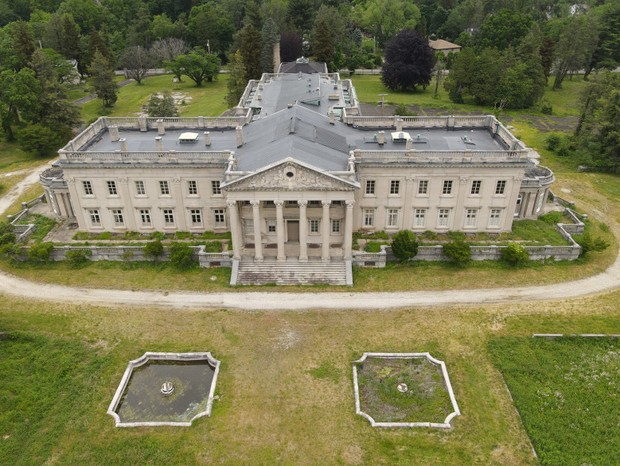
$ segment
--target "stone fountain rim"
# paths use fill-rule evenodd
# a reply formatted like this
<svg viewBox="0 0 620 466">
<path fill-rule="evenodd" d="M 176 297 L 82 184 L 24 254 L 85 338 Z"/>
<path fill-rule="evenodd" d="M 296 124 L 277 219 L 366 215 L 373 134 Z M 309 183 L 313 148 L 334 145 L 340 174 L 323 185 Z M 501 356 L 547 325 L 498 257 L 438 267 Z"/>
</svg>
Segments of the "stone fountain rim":
<svg viewBox="0 0 620 466">
<path fill-rule="evenodd" d="M 211 352 L 193 352 L 179 353 L 157 352 L 147 352 L 140 357 L 129 362 L 113 398 L 106 412 L 114 418 L 116 427 L 164 426 L 178 426 L 187 427 L 191 426 L 194 420 L 204 416 L 210 416 L 212 407 L 217 379 L 221 362 L 212 356 Z M 214 373 L 209 392 L 206 409 L 198 413 L 189 422 L 159 422 L 155 421 L 149 422 L 122 422 L 116 411 L 129 382 L 133 370 L 144 365 L 150 361 L 154 360 L 179 362 L 196 361 L 207 361 L 214 369 Z"/>
</svg>

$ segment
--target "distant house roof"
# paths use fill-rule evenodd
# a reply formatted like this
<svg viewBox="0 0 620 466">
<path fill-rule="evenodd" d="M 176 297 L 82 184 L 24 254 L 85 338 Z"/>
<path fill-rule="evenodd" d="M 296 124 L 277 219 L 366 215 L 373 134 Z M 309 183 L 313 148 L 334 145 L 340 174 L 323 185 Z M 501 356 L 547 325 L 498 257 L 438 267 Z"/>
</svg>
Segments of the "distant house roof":
<svg viewBox="0 0 620 466">
<path fill-rule="evenodd" d="M 281 63 L 280 67 L 278 71 L 280 73 L 299 73 L 299 72 L 307 74 L 318 73 L 326 73 L 328 72 L 326 64 L 322 62 L 317 62 L 311 61 L 304 57 L 302 57 L 293 62 L 289 62 Z"/>
<path fill-rule="evenodd" d="M 442 39 L 438 39 L 436 40 L 429 40 L 429 46 L 433 49 L 437 51 L 459 51 L 461 48 L 461 46 Z"/>
</svg>

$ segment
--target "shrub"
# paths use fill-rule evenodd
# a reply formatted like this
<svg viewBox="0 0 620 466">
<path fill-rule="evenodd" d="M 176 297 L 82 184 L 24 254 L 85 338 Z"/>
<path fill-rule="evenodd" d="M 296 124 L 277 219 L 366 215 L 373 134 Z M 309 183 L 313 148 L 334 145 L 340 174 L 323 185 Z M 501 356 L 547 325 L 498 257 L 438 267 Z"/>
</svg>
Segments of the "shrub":
<svg viewBox="0 0 620 466">
<path fill-rule="evenodd" d="M 364 248 L 365 252 L 374 253 L 378 253 L 381 251 L 381 247 L 382 243 L 377 242 L 373 241 L 369 241 Z"/>
<path fill-rule="evenodd" d="M 0 222 L 0 245 L 11 244 L 15 243 L 16 239 L 15 235 L 13 232 L 13 228 L 11 224 L 7 222 Z"/>
<path fill-rule="evenodd" d="M 65 255 L 65 259 L 69 264 L 73 268 L 78 268 L 86 264 L 89 261 L 89 257 L 93 254 L 90 250 L 85 250 L 79 249 L 77 250 L 69 250 Z"/>
<path fill-rule="evenodd" d="M 30 247 L 28 254 L 28 259 L 33 262 L 38 263 L 44 263 L 49 261 L 50 256 L 53 249 L 53 243 L 49 242 L 41 242 L 37 243 Z"/>
<path fill-rule="evenodd" d="M 416 255 L 418 251 L 418 243 L 415 235 L 409 230 L 402 230 L 394 235 L 392 242 L 392 251 L 397 258 L 402 262 L 408 261 Z"/>
<path fill-rule="evenodd" d="M 453 241 L 448 243 L 443 246 L 443 254 L 452 262 L 460 266 L 464 266 L 471 261 L 471 246 L 463 241 Z"/>
<path fill-rule="evenodd" d="M 465 241 L 466 236 L 464 235 L 466 234 L 460 231 L 449 231 L 448 233 L 447 231 L 447 236 L 451 241 L 456 242 L 461 241 Z"/>
<path fill-rule="evenodd" d="M 561 135 L 557 134 L 550 134 L 546 139 L 546 143 L 545 147 L 549 150 L 555 152 L 557 148 L 558 148 L 562 141 L 562 139 Z"/>
<path fill-rule="evenodd" d="M 205 252 L 212 253 L 217 253 L 222 252 L 222 243 L 219 241 L 211 241 L 205 243 Z"/>
<path fill-rule="evenodd" d="M 553 108 L 550 102 L 546 100 L 542 100 L 540 106 L 541 104 L 541 113 L 545 114 L 546 115 L 552 115 L 553 111 Z"/>
<path fill-rule="evenodd" d="M 561 212 L 557 211 L 553 211 L 543 215 L 539 217 L 539 220 L 551 225 L 556 225 L 557 223 L 561 223 L 563 220 L 564 214 Z"/>
<path fill-rule="evenodd" d="M 169 257 L 170 263 L 174 266 L 179 269 L 187 269 L 192 267 L 197 264 L 193 257 L 193 252 L 192 248 L 188 245 L 184 243 L 171 243 L 169 250 Z"/>
<path fill-rule="evenodd" d="M 145 256 L 150 257 L 156 260 L 163 254 L 163 247 L 162 243 L 160 239 L 155 239 L 157 240 L 147 243 L 144 247 L 144 252 Z"/>
<path fill-rule="evenodd" d="M 0 245 L 0 257 L 4 258 L 8 260 L 12 263 L 16 262 L 17 258 L 21 255 L 21 247 L 14 243 L 8 243 Z"/>
<path fill-rule="evenodd" d="M 438 239 L 438 235 L 436 232 L 429 230 L 425 230 L 421 235 L 422 238 L 424 239 L 433 241 Z"/>
<path fill-rule="evenodd" d="M 603 239 L 599 237 L 592 237 L 590 233 L 587 232 L 581 235 L 575 235 L 574 239 L 581 247 L 580 257 L 586 256 L 589 252 L 593 252 L 602 251 L 609 247 L 609 243 Z"/>
<path fill-rule="evenodd" d="M 124 250 L 124 251 L 121 256 L 121 257 L 124 262 L 128 262 L 132 260 L 134 256 L 134 254 L 132 250 Z"/>
<path fill-rule="evenodd" d="M 160 240 L 160 241 L 165 239 L 165 235 L 163 232 L 155 231 L 149 235 L 149 239 L 156 240 Z"/>
<path fill-rule="evenodd" d="M 180 231 L 175 233 L 175 238 L 181 240 L 186 239 L 190 239 L 192 236 L 193 235 L 189 232 L 182 232 Z"/>
<path fill-rule="evenodd" d="M 513 266 L 517 266 L 525 264 L 529 259 L 529 254 L 524 246 L 520 244 L 516 243 L 510 243 L 507 247 L 503 248 L 501 252 L 501 260 Z"/>
<path fill-rule="evenodd" d="M 394 115 L 401 116 L 411 116 L 412 112 L 408 109 L 406 105 L 401 103 L 396 106 L 394 111 Z"/>
<path fill-rule="evenodd" d="M 73 235 L 72 239 L 75 240 L 81 240 L 79 241 L 87 240 L 91 237 L 90 236 L 88 232 L 77 232 Z"/>
</svg>

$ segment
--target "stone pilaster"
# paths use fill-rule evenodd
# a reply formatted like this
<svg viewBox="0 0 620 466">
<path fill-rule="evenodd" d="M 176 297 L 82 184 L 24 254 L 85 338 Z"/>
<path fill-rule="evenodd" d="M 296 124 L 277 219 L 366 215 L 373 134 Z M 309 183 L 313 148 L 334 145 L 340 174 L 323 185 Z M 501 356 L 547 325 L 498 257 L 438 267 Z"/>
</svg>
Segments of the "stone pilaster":
<svg viewBox="0 0 620 466">
<path fill-rule="evenodd" d="M 255 261 L 263 261 L 262 241 L 261 234 L 260 206 L 260 201 L 255 200 L 251 202 L 253 213 L 254 242 L 255 244 Z"/>
<path fill-rule="evenodd" d="M 330 208 L 331 200 L 323 200 L 322 203 L 323 210 L 322 221 L 322 254 L 321 256 L 322 260 L 326 262 L 330 260 L 330 254 L 329 250 L 330 240 Z"/>
<path fill-rule="evenodd" d="M 229 215 L 231 235 L 233 250 L 233 259 L 240 260 L 241 236 L 241 230 L 239 220 L 239 214 L 237 206 L 237 202 L 234 200 L 227 200 L 228 211 Z"/>
<path fill-rule="evenodd" d="M 284 201 L 280 200 L 275 200 L 276 210 L 276 222 L 277 244 L 277 261 L 285 261 L 286 257 L 284 249 L 284 243 L 285 235 L 284 228 L 283 207 Z"/>
<path fill-rule="evenodd" d="M 307 201 L 303 200 L 304 201 L 299 201 L 299 259 L 302 263 L 308 260 L 307 247 Z"/>
<path fill-rule="evenodd" d="M 344 259 L 349 261 L 352 257 L 352 240 L 353 218 L 353 209 L 355 201 L 349 199 L 346 203 L 345 221 L 344 230 Z"/>
</svg>

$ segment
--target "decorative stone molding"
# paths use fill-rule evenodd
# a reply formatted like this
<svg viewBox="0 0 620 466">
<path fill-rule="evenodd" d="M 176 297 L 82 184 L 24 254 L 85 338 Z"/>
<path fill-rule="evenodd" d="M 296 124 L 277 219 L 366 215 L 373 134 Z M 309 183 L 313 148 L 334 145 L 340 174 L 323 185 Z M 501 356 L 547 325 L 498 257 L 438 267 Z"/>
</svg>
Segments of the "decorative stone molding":
<svg viewBox="0 0 620 466">
<path fill-rule="evenodd" d="M 115 394 L 106 412 L 114 418 L 116 427 L 164 426 L 178 426 L 189 427 L 197 419 L 204 416 L 210 416 L 211 412 L 220 364 L 220 361 L 214 358 L 210 352 L 184 353 L 147 352 L 142 356 L 129 362 Z M 205 409 L 193 416 L 189 422 L 122 422 L 117 412 L 123 395 L 130 381 L 133 370 L 147 363 L 152 360 L 183 362 L 184 361 L 198 361 L 203 360 L 213 367 L 214 372 Z"/>
<path fill-rule="evenodd" d="M 450 423 L 455 416 L 459 416 L 461 413 L 455 398 L 446 367 L 445 362 L 435 359 L 427 352 L 422 353 L 364 353 L 361 358 L 353 363 L 353 377 L 355 401 L 356 414 L 360 415 L 365 418 L 371 423 L 372 427 L 425 427 L 449 429 L 453 427 Z M 403 359 L 426 358 L 433 364 L 440 366 L 452 405 L 454 411 L 445 418 L 444 423 L 420 422 L 377 422 L 368 414 L 362 411 L 360 401 L 358 380 L 357 365 L 363 363 L 368 357 L 392 359 Z"/>
</svg>

